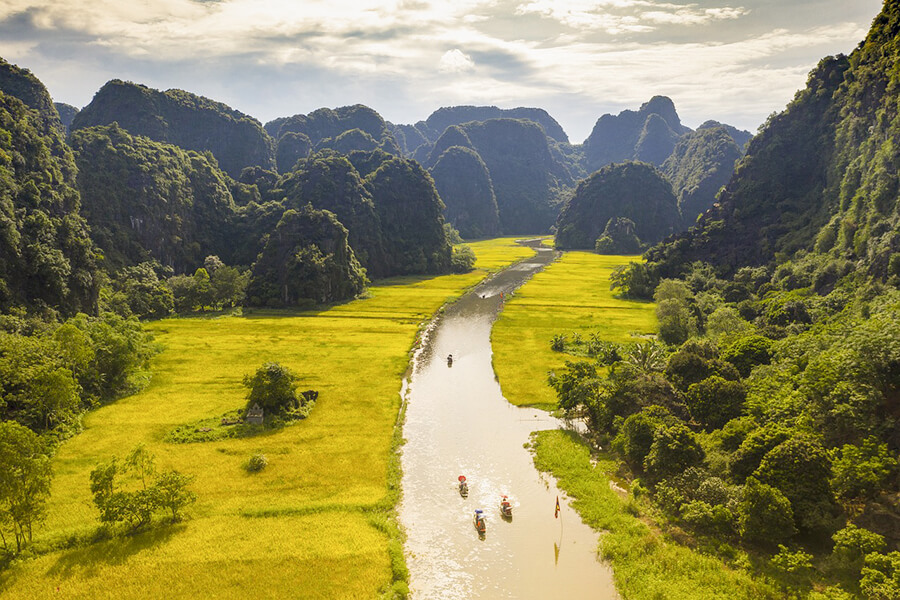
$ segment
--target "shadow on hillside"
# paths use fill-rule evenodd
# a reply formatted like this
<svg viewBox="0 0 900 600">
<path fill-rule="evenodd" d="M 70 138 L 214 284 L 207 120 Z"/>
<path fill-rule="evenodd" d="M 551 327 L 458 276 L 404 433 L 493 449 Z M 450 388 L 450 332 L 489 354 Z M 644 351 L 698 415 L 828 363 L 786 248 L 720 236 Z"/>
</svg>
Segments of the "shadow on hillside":
<svg viewBox="0 0 900 600">
<path fill-rule="evenodd" d="M 65 552 L 45 574 L 49 577 L 69 579 L 74 576 L 94 576 L 103 567 L 124 564 L 131 557 L 143 551 L 152 549 L 165 543 L 178 533 L 187 529 L 185 524 L 159 526 L 146 531 L 114 538 Z"/>
</svg>

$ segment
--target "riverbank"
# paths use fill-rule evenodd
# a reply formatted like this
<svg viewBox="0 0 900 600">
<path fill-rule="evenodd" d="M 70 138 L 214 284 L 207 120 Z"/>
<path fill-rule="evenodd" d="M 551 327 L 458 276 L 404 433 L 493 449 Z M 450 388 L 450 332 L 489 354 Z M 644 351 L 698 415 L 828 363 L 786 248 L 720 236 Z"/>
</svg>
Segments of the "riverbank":
<svg viewBox="0 0 900 600">
<path fill-rule="evenodd" d="M 85 431 L 63 445 L 53 462 L 55 476 L 47 521 L 36 531 L 35 548 L 43 553 L 0 574 L 0 594 L 5 598 L 190 598 L 210 595 L 219 598 L 279 598 L 299 596 L 321 598 L 371 598 L 403 590 L 406 575 L 394 513 L 397 491 L 395 427 L 400 404 L 398 390 L 420 323 L 493 271 L 533 253 L 510 239 L 473 242 L 478 271 L 463 275 L 395 278 L 372 285 L 369 297 L 322 310 L 302 312 L 256 311 L 240 317 L 169 319 L 148 324 L 165 350 L 153 360 L 153 381 L 143 392 L 92 412 L 85 419 Z M 191 486 L 199 497 L 189 520 L 91 544 L 98 525 L 89 490 L 89 473 L 97 463 L 124 455 L 141 442 L 157 456 L 158 469 L 174 468 L 197 477 Z M 275 433 L 249 438 L 194 444 L 168 444 L 162 440 L 175 426 L 222 414 L 245 403 L 241 377 L 266 360 L 276 360 L 298 372 L 303 387 L 319 390 L 319 399 L 308 419 Z M 254 453 L 266 454 L 270 464 L 259 474 L 248 474 L 241 466 Z"/>
</svg>

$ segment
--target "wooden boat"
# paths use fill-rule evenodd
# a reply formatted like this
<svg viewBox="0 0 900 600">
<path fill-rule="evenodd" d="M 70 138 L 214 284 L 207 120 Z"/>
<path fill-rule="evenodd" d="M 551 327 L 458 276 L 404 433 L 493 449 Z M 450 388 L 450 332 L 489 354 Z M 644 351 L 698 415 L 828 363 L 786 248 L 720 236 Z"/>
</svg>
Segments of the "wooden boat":
<svg viewBox="0 0 900 600">
<path fill-rule="evenodd" d="M 505 494 L 501 498 L 499 507 L 500 509 L 501 516 L 506 519 L 512 519 L 512 506 Z"/>
<path fill-rule="evenodd" d="M 482 537 L 485 533 L 486 529 L 486 524 L 484 515 L 482 509 L 476 509 L 474 514 L 473 523 L 476 530 Z"/>
<path fill-rule="evenodd" d="M 467 497 L 468 493 L 468 487 L 467 482 L 465 476 L 460 475 L 458 478 L 459 484 L 459 493 L 463 498 Z"/>
</svg>

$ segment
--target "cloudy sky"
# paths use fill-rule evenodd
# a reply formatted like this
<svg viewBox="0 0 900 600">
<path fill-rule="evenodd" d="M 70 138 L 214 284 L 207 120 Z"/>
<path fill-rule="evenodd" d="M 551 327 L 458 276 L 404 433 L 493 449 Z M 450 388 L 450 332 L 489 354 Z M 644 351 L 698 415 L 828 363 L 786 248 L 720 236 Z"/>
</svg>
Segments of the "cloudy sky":
<svg viewBox="0 0 900 600">
<path fill-rule="evenodd" d="M 394 123 L 416 122 L 441 106 L 460 104 L 494 104 L 502 107 L 537 106 L 545 108 L 563 125 L 573 142 L 582 142 L 600 114 L 636 107 L 654 95 L 671 96 L 685 124 L 693 126 L 711 118 L 754 131 L 770 112 L 783 109 L 821 56 L 854 50 L 881 8 L 882 0 L 384 0 L 0 0 L 0 57 L 32 70 L 48 87 L 55 100 L 83 107 L 105 81 L 117 77 L 161 89 L 181 88 L 222 101 L 265 122 L 279 116 L 356 103 L 368 104 Z"/>
</svg>

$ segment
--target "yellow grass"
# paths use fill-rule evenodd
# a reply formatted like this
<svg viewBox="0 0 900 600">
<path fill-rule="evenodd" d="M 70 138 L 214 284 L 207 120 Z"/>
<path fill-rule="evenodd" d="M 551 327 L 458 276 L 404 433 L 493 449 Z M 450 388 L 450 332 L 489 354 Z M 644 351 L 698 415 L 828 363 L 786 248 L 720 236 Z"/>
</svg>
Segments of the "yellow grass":
<svg viewBox="0 0 900 600">
<path fill-rule="evenodd" d="M 609 277 L 615 267 L 641 257 L 603 256 L 588 252 L 568 252 L 528 282 L 508 301 L 492 332 L 493 362 L 505 396 L 512 404 L 552 406 L 556 403 L 555 393 L 546 383 L 548 370 L 561 368 L 573 356 L 551 351 L 550 340 L 556 334 L 570 335 L 576 331 L 583 336 L 596 331 L 606 341 L 620 342 L 635 341 L 633 334 L 646 334 L 656 332 L 655 304 L 615 298 L 609 288 Z"/>
<path fill-rule="evenodd" d="M 389 523 L 397 477 L 391 470 L 392 438 L 400 406 L 399 387 L 420 322 L 493 270 L 531 253 L 509 239 L 472 243 L 481 270 L 464 275 L 394 278 L 372 286 L 370 297 L 319 311 L 300 312 L 256 311 L 240 317 L 169 319 L 149 325 L 165 350 L 153 360 L 153 381 L 143 392 L 92 412 L 85 419 L 85 431 L 64 445 L 54 460 L 55 477 L 47 521 L 39 531 L 36 545 L 59 544 L 69 536 L 87 536 L 97 527 L 97 512 L 91 503 L 88 474 L 95 464 L 117 454 L 120 458 L 141 441 L 156 455 L 160 469 L 173 467 L 197 477 L 191 487 L 199 497 L 187 522 L 97 544 L 53 552 L 19 565 L 0 577 L 2 598 L 293 597 L 316 598 L 372 598 L 390 589 L 393 576 L 389 545 L 398 542 Z M 270 359 L 283 363 L 301 375 L 303 387 L 319 390 L 319 400 L 308 419 L 277 432 L 252 438 L 186 445 L 168 444 L 161 440 L 174 426 L 223 413 L 244 404 L 243 376 Z M 270 463 L 263 472 L 249 476 L 241 466 L 255 452 L 265 453 Z"/>
</svg>

